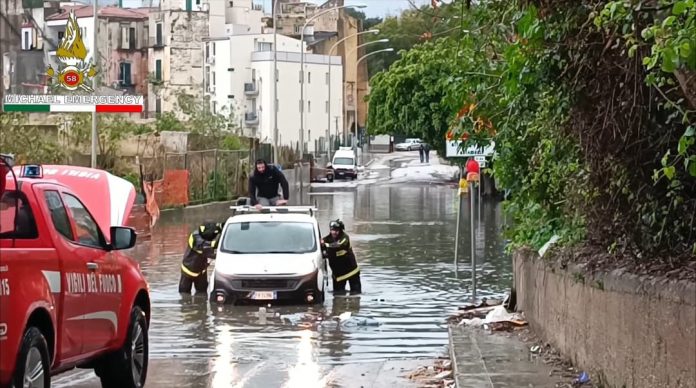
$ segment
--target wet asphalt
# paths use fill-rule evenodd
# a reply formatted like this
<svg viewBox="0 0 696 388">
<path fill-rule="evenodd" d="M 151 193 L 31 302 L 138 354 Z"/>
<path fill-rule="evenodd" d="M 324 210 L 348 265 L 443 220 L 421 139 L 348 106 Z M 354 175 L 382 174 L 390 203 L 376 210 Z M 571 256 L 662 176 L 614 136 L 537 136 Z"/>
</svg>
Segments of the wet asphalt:
<svg viewBox="0 0 696 388">
<path fill-rule="evenodd" d="M 446 352 L 448 340 L 446 316 L 471 298 L 471 271 L 468 240 L 470 234 L 468 206 L 464 212 L 460 261 L 456 267 L 453 259 L 458 200 L 455 182 L 446 181 L 440 171 L 423 180 L 429 169 L 418 163 L 416 151 L 377 157 L 357 182 L 314 183 L 311 189 L 299 196 L 303 202 L 318 205 L 318 220 L 323 226 L 336 217 L 344 220 L 362 270 L 363 294 L 358 297 L 334 297 L 329 292 L 324 305 L 269 306 L 260 316 L 258 306 L 212 306 L 204 296 L 183 296 L 178 293 L 179 268 L 188 233 L 203 220 L 213 219 L 224 221 L 230 204 L 217 204 L 163 213 L 151 237 L 129 252 L 138 261 L 151 286 L 152 320 L 150 331 L 150 363 L 146 387 L 218 388 L 223 387 L 329 387 L 410 386 L 402 376 Z M 482 200 L 479 226 L 476 231 L 477 271 L 477 293 L 479 297 L 502 298 L 512 279 L 510 259 L 504 253 L 504 243 L 501 233 L 504 221 L 500 203 Z M 54 377 L 55 387 L 99 387 L 98 381 L 91 370 L 76 370 Z M 339 325 L 334 318 L 345 312 L 351 312 L 352 318 Z M 422 170 L 410 180 L 403 177 L 410 168 Z M 396 182 L 392 175 L 397 169 L 400 179 Z"/>
</svg>

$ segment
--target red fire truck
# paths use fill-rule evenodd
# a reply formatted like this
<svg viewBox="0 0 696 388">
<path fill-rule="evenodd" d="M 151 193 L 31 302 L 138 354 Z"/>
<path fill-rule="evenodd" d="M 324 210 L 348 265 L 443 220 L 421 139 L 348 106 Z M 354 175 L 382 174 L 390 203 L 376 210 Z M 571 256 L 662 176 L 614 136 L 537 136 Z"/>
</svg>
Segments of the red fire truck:
<svg viewBox="0 0 696 388">
<path fill-rule="evenodd" d="M 75 368 L 94 368 L 104 387 L 143 387 L 146 379 L 148 360 L 148 331 L 150 316 L 149 287 L 137 263 L 119 251 L 133 247 L 136 240 L 135 229 L 124 226 L 134 203 L 135 191 L 131 183 L 100 170 L 70 166 L 27 165 L 10 168 L 0 160 L 0 192 L 0 387 L 50 387 L 50 376 Z"/>
</svg>

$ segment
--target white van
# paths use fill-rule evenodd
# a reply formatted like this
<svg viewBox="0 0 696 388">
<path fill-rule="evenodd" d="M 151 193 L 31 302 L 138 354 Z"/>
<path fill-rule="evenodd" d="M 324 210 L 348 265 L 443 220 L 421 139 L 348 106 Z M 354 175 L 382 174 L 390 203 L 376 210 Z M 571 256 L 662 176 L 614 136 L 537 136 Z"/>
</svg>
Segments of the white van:
<svg viewBox="0 0 696 388">
<path fill-rule="evenodd" d="M 226 222 L 217 252 L 214 268 L 208 290 L 211 302 L 237 304 L 254 301 L 268 303 L 284 301 L 297 301 L 310 304 L 323 303 L 325 298 L 325 287 L 328 280 L 328 269 L 326 261 L 323 256 L 319 226 L 315 216 L 317 209 L 313 207 L 298 206 L 267 207 L 260 210 L 246 206 L 232 206 L 234 213 Z"/>
<path fill-rule="evenodd" d="M 349 147 L 341 147 L 334 154 L 332 162 L 332 167 L 334 171 L 334 178 L 349 178 L 354 181 L 358 176 L 358 167 L 355 152 Z"/>
</svg>

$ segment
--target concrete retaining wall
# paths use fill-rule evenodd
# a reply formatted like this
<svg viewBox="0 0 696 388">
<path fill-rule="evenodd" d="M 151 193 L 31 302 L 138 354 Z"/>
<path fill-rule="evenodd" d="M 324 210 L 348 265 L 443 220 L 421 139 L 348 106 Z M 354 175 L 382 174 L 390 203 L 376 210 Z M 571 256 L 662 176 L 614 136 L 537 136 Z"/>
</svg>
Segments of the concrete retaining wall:
<svg viewBox="0 0 696 388">
<path fill-rule="evenodd" d="M 696 283 L 643 278 L 618 271 L 590 276 L 579 266 L 564 268 L 540 259 L 535 251 L 520 251 L 513 256 L 518 308 L 524 312 L 533 330 L 581 368 L 590 373 L 596 382 L 599 377 L 608 387 L 647 388 L 674 387 L 696 387 Z"/>
</svg>

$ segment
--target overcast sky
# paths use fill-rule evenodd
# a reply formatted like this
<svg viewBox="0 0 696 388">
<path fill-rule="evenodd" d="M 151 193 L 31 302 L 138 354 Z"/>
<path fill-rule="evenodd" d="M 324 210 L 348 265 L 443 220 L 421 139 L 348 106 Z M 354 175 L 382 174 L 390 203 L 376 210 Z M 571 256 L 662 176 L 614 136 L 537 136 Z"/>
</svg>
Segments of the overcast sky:
<svg viewBox="0 0 696 388">
<path fill-rule="evenodd" d="M 365 13 L 369 17 L 398 16 L 401 11 L 410 7 L 409 0 L 346 0 L 346 5 L 366 5 L 366 7 L 359 10 Z M 417 6 L 419 6 L 430 3 L 430 0 L 411 0 L 411 2 Z M 264 0 L 264 8 L 270 12 L 271 8 L 272 0 Z M 309 2 L 320 4 L 324 3 L 326 1 L 318 0 L 309 0 Z"/>
</svg>

